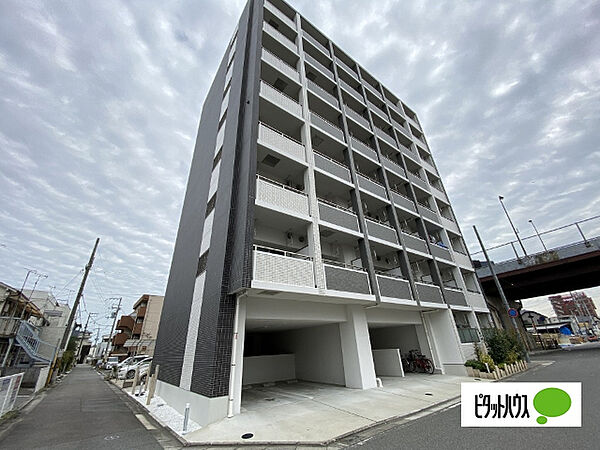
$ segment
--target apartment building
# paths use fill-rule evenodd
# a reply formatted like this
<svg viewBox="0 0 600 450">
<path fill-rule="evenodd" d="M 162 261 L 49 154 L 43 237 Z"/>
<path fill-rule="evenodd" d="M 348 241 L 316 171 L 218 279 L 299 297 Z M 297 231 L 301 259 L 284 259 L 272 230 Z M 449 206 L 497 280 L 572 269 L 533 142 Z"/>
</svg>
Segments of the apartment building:
<svg viewBox="0 0 600 450">
<path fill-rule="evenodd" d="M 111 355 L 122 357 L 140 354 L 145 354 L 152 355 L 154 351 L 159 324 L 163 306 L 164 296 L 144 294 L 136 302 L 133 306 L 133 312 L 128 315 L 121 316 L 116 326 L 117 333 L 112 337 L 112 348 Z"/>
<path fill-rule="evenodd" d="M 361 389 L 375 388 L 377 375 L 403 376 L 399 355 L 416 348 L 433 360 L 438 373 L 465 374 L 464 361 L 472 355 L 474 341 L 480 340 L 480 322 L 490 324 L 488 311 L 449 200 L 416 113 L 356 61 L 287 4 L 279 0 L 250 0 L 246 5 L 204 103 L 167 287 L 154 358 L 160 368 L 156 393 L 180 412 L 190 402 L 192 419 L 203 425 L 241 412 L 242 386 L 297 379 Z"/>
</svg>

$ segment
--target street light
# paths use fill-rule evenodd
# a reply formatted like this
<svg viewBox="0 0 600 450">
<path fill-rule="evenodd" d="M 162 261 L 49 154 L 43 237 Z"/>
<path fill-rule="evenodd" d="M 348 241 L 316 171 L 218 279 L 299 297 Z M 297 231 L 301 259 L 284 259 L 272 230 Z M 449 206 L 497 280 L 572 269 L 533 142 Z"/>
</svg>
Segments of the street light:
<svg viewBox="0 0 600 450">
<path fill-rule="evenodd" d="M 525 256 L 529 256 L 528 255 L 522 242 L 518 234 L 518 232 L 513 223 L 505 206 L 503 202 L 504 197 L 502 196 L 498 196 L 499 200 L 502 207 L 515 234 L 516 237 L 522 249 Z"/>
<path fill-rule="evenodd" d="M 535 225 L 531 219 L 528 220 L 528 221 L 532 226 L 534 228 L 535 232 L 541 243 L 543 247 L 545 252 L 547 252 L 548 251 Z"/>
</svg>

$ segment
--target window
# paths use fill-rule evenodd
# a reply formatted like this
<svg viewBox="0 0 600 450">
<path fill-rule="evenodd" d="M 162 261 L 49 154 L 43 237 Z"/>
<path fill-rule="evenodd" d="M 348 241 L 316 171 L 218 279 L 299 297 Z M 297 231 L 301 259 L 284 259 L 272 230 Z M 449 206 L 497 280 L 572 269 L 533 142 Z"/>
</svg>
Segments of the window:
<svg viewBox="0 0 600 450">
<path fill-rule="evenodd" d="M 216 192 L 212 197 L 207 204 L 206 212 L 205 213 L 205 217 L 206 217 L 214 210 L 216 202 Z"/>
<path fill-rule="evenodd" d="M 207 260 L 209 251 L 208 250 L 202 254 L 199 259 L 198 264 L 196 276 L 197 277 L 206 271 Z"/>
</svg>

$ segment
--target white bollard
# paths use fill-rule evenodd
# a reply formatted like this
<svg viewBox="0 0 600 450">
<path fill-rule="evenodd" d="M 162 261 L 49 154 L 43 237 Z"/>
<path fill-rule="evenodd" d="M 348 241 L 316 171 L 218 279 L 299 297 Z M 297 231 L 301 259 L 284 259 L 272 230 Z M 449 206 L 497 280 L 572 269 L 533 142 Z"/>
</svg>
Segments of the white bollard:
<svg viewBox="0 0 600 450">
<path fill-rule="evenodd" d="M 183 426 L 183 433 L 187 433 L 188 429 L 189 415 L 190 407 L 190 403 L 186 403 L 185 408 Z"/>
</svg>

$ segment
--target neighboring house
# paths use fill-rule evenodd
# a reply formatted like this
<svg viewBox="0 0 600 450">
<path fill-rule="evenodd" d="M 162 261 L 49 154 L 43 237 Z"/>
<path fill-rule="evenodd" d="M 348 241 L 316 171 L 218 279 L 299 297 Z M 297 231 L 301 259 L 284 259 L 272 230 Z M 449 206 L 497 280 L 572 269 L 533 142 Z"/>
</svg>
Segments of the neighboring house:
<svg viewBox="0 0 600 450">
<path fill-rule="evenodd" d="M 59 303 L 52 293 L 45 291 L 38 291 L 32 292 L 25 289 L 24 293 L 29 296 L 30 300 L 41 310 L 48 324 L 40 329 L 40 338 L 44 341 L 56 346 L 62 341 L 71 310 L 67 303 Z"/>
<path fill-rule="evenodd" d="M 111 345 L 110 356 L 116 356 L 121 359 L 125 359 L 129 355 L 127 346 L 125 348 L 125 343 L 131 338 L 135 323 L 134 313 L 129 315 L 122 315 L 115 326 L 117 333 L 111 338 Z"/>
<path fill-rule="evenodd" d="M 42 338 L 44 328 L 50 325 L 42 310 L 26 295 L 13 287 L 0 282 L 0 364 L 2 375 L 8 375 L 24 371 L 23 386 L 44 387 L 50 364 L 54 357 L 56 345 L 45 341 Z"/>
<path fill-rule="evenodd" d="M 133 306 L 134 311 L 135 321 L 131 334 L 131 338 L 126 341 L 124 346 L 128 348 L 128 353 L 132 355 L 139 354 L 144 354 L 153 355 L 157 336 L 160 318 L 162 311 L 164 296 L 144 294 Z"/>
<path fill-rule="evenodd" d="M 173 257 L 153 362 L 160 366 L 156 394 L 183 414 L 183 405 L 191 403 L 190 417 L 202 426 L 241 411 L 242 386 L 295 379 L 362 389 L 376 388 L 378 378 L 392 366 L 401 377 L 401 355 L 415 348 L 430 358 L 439 374 L 466 375 L 465 360 L 473 355 L 474 343 L 481 340 L 481 324 L 490 325 L 489 312 L 438 170 L 415 112 L 283 0 L 249 0 L 221 61 L 203 107 Z"/>
<path fill-rule="evenodd" d="M 93 357 L 98 359 L 104 357 L 104 356 L 107 351 L 109 347 L 110 339 L 110 335 L 107 334 L 102 336 L 101 341 L 96 345 L 92 354 Z"/>
</svg>

